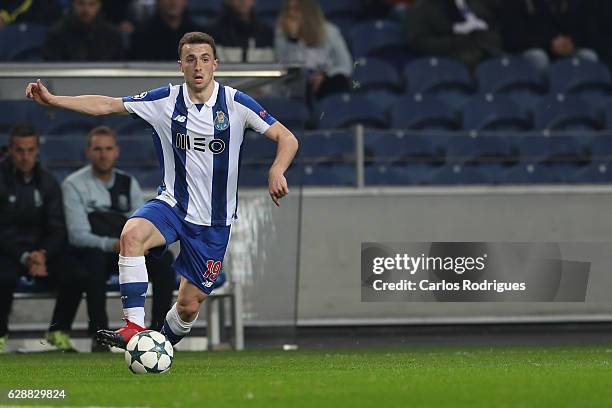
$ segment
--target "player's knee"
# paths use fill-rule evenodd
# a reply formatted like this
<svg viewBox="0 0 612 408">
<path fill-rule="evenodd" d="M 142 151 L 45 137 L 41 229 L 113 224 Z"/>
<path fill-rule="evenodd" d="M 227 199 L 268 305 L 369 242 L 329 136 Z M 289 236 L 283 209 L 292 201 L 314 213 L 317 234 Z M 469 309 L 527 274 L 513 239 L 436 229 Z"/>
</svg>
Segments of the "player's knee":
<svg viewBox="0 0 612 408">
<path fill-rule="evenodd" d="M 144 245 L 146 238 L 144 234 L 137 228 L 124 228 L 121 235 L 120 239 L 121 253 L 124 256 L 140 256 L 144 255 Z"/>
</svg>

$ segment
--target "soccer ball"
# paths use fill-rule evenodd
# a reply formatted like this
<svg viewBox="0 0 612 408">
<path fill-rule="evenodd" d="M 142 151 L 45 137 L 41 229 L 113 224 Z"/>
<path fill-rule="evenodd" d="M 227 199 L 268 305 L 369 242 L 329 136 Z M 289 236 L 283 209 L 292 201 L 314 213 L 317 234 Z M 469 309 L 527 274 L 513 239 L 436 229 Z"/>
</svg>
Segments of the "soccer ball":
<svg viewBox="0 0 612 408">
<path fill-rule="evenodd" d="M 125 361 L 131 371 L 136 374 L 153 373 L 163 373 L 169 370 L 171 366 L 173 358 L 173 347 L 163 334 L 152 330 L 146 330 L 135 335 L 131 338 L 126 347 L 125 354 Z"/>
</svg>

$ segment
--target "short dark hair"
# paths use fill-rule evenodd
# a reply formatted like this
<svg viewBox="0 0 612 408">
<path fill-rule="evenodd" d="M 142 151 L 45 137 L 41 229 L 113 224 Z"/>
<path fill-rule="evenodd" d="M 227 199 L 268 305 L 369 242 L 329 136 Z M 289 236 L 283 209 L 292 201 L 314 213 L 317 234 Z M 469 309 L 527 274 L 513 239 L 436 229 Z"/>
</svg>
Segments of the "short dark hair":
<svg viewBox="0 0 612 408">
<path fill-rule="evenodd" d="M 87 137 L 87 146 L 89 147 L 91 144 L 91 140 L 94 136 L 99 135 L 107 135 L 113 137 L 116 142 L 117 138 L 115 131 L 111 128 L 107 126 L 97 126 L 88 132 Z"/>
<path fill-rule="evenodd" d="M 9 144 L 12 145 L 14 138 L 25 137 L 30 137 L 35 136 L 38 143 L 38 134 L 34 127 L 28 123 L 18 123 L 11 127 L 9 134 Z"/>
<path fill-rule="evenodd" d="M 179 42 L 178 49 L 178 57 L 180 61 L 182 48 L 185 44 L 206 44 L 210 45 L 213 51 L 213 56 L 215 59 L 217 58 L 215 41 L 212 36 L 206 33 L 200 32 L 189 32 L 184 34 Z"/>
</svg>

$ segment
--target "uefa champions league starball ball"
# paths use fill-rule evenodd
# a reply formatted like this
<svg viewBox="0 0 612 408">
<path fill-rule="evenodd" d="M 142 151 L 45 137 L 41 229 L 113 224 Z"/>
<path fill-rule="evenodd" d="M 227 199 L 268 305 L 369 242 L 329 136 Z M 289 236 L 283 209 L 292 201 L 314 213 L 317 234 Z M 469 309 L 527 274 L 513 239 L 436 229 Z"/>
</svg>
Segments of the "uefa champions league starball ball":
<svg viewBox="0 0 612 408">
<path fill-rule="evenodd" d="M 126 347 L 125 354 L 125 361 L 131 371 L 136 374 L 154 373 L 155 374 L 167 372 L 171 368 L 173 357 L 173 347 L 163 334 L 152 330 L 146 330 L 135 335 L 131 338 Z"/>
</svg>

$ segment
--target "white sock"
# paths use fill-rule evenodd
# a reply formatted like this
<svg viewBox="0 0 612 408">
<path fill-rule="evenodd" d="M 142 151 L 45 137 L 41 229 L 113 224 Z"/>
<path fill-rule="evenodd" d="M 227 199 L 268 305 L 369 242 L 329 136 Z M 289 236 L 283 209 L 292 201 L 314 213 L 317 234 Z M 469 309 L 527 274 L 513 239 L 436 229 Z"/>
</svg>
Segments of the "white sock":
<svg viewBox="0 0 612 408">
<path fill-rule="evenodd" d="M 177 305 L 175 302 L 174 304 L 167 313 L 165 322 L 161 331 L 168 339 L 173 345 L 177 344 L 181 339 L 189 333 L 193 324 L 197 320 L 198 314 L 192 322 L 186 322 L 181 319 L 177 309 Z"/>
<path fill-rule="evenodd" d="M 145 312 L 144 308 L 148 286 L 148 276 L 144 256 L 132 257 L 126 257 L 119 255 L 119 278 L 121 297 L 124 315 L 127 320 L 140 326 L 145 327 L 144 319 L 145 317 Z"/>
</svg>

